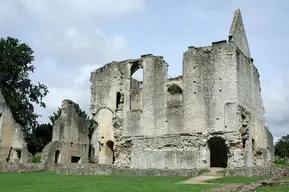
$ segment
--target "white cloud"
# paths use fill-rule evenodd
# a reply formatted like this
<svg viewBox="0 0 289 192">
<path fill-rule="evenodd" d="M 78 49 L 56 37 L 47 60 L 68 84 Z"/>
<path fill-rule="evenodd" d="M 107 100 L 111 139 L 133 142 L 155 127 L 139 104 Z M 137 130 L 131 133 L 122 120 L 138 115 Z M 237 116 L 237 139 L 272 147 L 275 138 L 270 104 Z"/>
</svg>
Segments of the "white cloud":
<svg viewBox="0 0 289 192">
<path fill-rule="evenodd" d="M 276 138 L 280 138 L 281 136 L 289 134 L 288 130 L 289 126 L 289 115 L 288 111 L 289 101 L 289 82 L 288 78 L 289 74 L 289 70 L 286 70 L 282 76 L 278 77 L 277 77 L 266 85 L 263 90 L 264 99 L 266 116 L 267 123 L 273 134 Z"/>
<path fill-rule="evenodd" d="M 101 28 L 102 23 L 108 23 L 112 20 L 122 18 L 144 10 L 144 4 L 143 0 L 107 0 L 103 1 L 99 0 L 48 0 L 24 0 L 12 1 L 0 0 L 0 14 L 1 36 L 13 36 L 29 44 L 35 52 L 36 59 L 35 63 L 36 69 L 35 73 L 31 76 L 34 81 L 40 81 L 48 86 L 49 93 L 45 99 L 47 105 L 46 109 L 36 107 L 36 110 L 44 117 L 39 121 L 47 121 L 49 113 L 51 114 L 60 106 L 63 99 L 70 99 L 76 102 L 89 113 L 90 97 L 90 85 L 89 80 L 91 72 L 102 65 L 112 60 L 118 60 L 126 58 L 127 54 L 127 44 L 126 39 L 119 34 L 106 34 Z"/>
</svg>

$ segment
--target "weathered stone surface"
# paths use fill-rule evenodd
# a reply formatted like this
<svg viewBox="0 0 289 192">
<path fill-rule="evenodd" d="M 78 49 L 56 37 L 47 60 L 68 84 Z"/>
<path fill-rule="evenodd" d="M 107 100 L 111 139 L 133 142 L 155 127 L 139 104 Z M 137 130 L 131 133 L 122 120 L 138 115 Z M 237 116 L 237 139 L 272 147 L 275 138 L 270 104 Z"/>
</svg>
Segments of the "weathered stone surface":
<svg viewBox="0 0 289 192">
<path fill-rule="evenodd" d="M 189 176 L 191 177 L 196 176 L 200 174 L 199 170 L 195 169 L 180 169 L 176 170 L 168 169 L 140 169 L 122 168 L 109 165 L 84 164 L 70 165 L 72 164 L 68 165 L 59 165 L 54 167 L 51 170 L 61 174 L 86 175 L 117 175 L 138 176 Z"/>
<path fill-rule="evenodd" d="M 245 177 L 249 176 L 254 177 L 263 177 L 274 180 L 282 178 L 286 178 L 289 177 L 289 167 L 247 167 L 245 168 L 246 167 L 242 168 L 226 169 L 224 172 L 225 176 L 236 176 Z"/>
<path fill-rule="evenodd" d="M 272 142 L 269 131 L 265 128 L 264 112 L 258 71 L 250 57 L 250 52 L 240 10 L 236 10 L 229 35 L 229 40 L 214 42 L 210 46 L 202 47 L 190 46 L 183 56 L 183 75 L 176 78 L 167 79 L 167 64 L 161 57 L 150 54 L 145 55 L 141 58 L 109 63 L 91 73 L 91 111 L 95 120 L 98 124 L 98 130 L 94 133 L 92 142 L 95 150 L 95 157 L 100 164 L 115 165 L 121 167 L 148 169 L 186 169 L 216 167 L 242 167 L 265 166 L 271 165 L 273 158 Z M 137 80 L 132 77 L 136 71 L 143 71 L 143 80 Z M 172 92 L 167 88 L 172 85 L 178 86 L 181 92 Z"/>
<path fill-rule="evenodd" d="M 3 96 L 0 89 L 0 163 L 6 162 L 19 163 L 28 163 L 30 154 L 27 150 L 27 146 L 25 141 L 24 139 L 24 135 L 22 129 L 22 127 L 15 121 L 12 113 L 10 109 L 7 105 Z"/>
<path fill-rule="evenodd" d="M 62 104 L 61 113 L 60 117 L 56 120 L 55 125 L 53 128 L 53 137 L 51 142 L 43 149 L 42 158 L 42 162 L 46 164 L 57 164 L 80 163 L 88 163 L 89 161 L 88 157 L 89 147 L 88 126 L 88 121 L 82 117 L 80 117 L 76 110 L 76 104 L 69 100 L 64 100 Z"/>
<path fill-rule="evenodd" d="M 285 186 L 289 186 L 289 181 L 257 181 L 259 182 L 254 182 L 247 184 L 233 184 L 223 185 L 222 187 L 214 188 L 207 191 L 209 192 L 256 192 L 257 187 L 258 188 L 265 187 L 272 187 Z"/>
<path fill-rule="evenodd" d="M 0 163 L 0 172 L 16 172 L 20 173 L 31 172 L 35 172 L 44 171 L 45 169 L 44 165 L 43 164 L 27 163 L 24 164 L 20 163 Z"/>
</svg>

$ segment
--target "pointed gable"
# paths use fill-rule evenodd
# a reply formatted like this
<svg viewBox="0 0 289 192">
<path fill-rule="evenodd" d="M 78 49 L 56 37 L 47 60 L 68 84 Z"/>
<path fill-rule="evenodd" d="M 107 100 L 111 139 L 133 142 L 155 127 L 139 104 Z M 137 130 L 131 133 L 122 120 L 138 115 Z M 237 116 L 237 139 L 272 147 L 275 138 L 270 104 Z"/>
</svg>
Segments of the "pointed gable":
<svg viewBox="0 0 289 192">
<path fill-rule="evenodd" d="M 240 9 L 237 9 L 234 14 L 233 22 L 232 23 L 229 34 L 229 42 L 233 42 L 249 59 L 250 57 L 250 52 L 244 26 L 242 18 Z"/>
</svg>

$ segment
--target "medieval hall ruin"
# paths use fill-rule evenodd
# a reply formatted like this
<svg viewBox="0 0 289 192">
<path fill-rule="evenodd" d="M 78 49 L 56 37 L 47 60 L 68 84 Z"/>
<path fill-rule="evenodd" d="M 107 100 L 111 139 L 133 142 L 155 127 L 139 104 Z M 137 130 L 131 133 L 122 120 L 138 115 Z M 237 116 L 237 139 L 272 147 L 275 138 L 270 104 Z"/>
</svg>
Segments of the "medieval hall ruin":
<svg viewBox="0 0 289 192">
<path fill-rule="evenodd" d="M 78 112 L 77 114 L 76 104 L 70 100 L 64 100 L 62 103 L 61 114 L 59 118 L 57 119 L 53 128 L 53 135 L 52 140 L 44 149 L 42 155 L 42 162 L 46 164 L 58 164 L 81 163 L 89 163 L 89 153 L 88 120 L 85 119 L 79 116 Z"/>
<path fill-rule="evenodd" d="M 30 155 L 28 151 L 27 150 L 27 146 L 25 141 L 24 140 L 24 133 L 22 132 L 22 128 L 15 120 L 10 109 L 6 103 L 6 102 L 0 90 L 0 163 L 10 162 L 13 163 L 27 163 Z"/>
<path fill-rule="evenodd" d="M 274 157 L 273 141 L 270 132 L 265 126 L 264 112 L 258 70 L 254 65 L 251 57 L 240 10 L 236 10 L 230 30 L 228 40 L 213 42 L 211 46 L 201 47 L 190 46 L 183 54 L 183 74 L 175 78 L 168 78 L 168 65 L 161 56 L 156 56 L 149 54 L 141 56 L 141 58 L 109 63 L 91 73 L 91 112 L 97 127 L 91 127 L 90 121 L 80 114 L 78 105 L 70 100 L 63 100 L 60 117 L 55 121 L 52 140 L 43 150 L 41 160 L 46 167 L 57 164 L 67 165 L 71 163 L 86 164 L 91 163 L 125 168 L 148 169 L 172 169 L 176 170 L 201 169 L 212 167 L 225 167 L 232 168 L 239 167 L 270 166 Z M 27 163 L 29 155 L 23 137 L 21 126 L 17 124 L 1 93 L 0 94 L 0 162 Z M 136 79 L 132 75 L 142 72 L 143 81 Z"/>
<path fill-rule="evenodd" d="M 228 40 L 213 42 L 211 46 L 201 47 L 190 46 L 183 56 L 183 75 L 173 79 L 168 79 L 168 66 L 163 57 L 150 54 L 141 56 L 141 58 L 109 63 L 91 73 L 91 90 L 92 98 L 91 111 L 95 120 L 99 125 L 91 140 L 95 150 L 95 156 L 99 164 L 106 164 L 134 168 L 183 169 L 217 167 L 245 167 L 270 165 L 273 158 L 273 141 L 269 139 L 269 132 L 265 127 L 264 112 L 258 70 L 254 65 L 251 57 L 240 10 L 236 10 L 232 24 Z M 140 70 L 143 71 L 143 81 L 132 78 L 133 74 Z"/>
</svg>

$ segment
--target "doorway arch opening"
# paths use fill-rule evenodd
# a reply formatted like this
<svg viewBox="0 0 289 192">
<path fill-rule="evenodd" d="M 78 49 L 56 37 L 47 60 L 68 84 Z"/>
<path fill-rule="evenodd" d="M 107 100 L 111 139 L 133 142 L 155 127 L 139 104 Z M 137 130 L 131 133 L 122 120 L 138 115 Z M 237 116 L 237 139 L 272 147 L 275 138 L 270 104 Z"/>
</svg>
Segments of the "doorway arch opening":
<svg viewBox="0 0 289 192">
<path fill-rule="evenodd" d="M 112 164 L 113 165 L 115 160 L 114 151 L 114 142 L 110 140 L 106 142 L 107 148 L 107 157 L 111 163 L 108 164 Z"/>
<path fill-rule="evenodd" d="M 220 137 L 212 137 L 208 142 L 208 144 L 210 152 L 210 167 L 219 167 L 226 168 L 228 163 L 228 148 L 226 144 L 224 139 Z"/>
<path fill-rule="evenodd" d="M 54 162 L 55 164 L 59 164 L 59 162 L 60 150 L 56 150 L 55 153 L 55 158 Z"/>
</svg>

